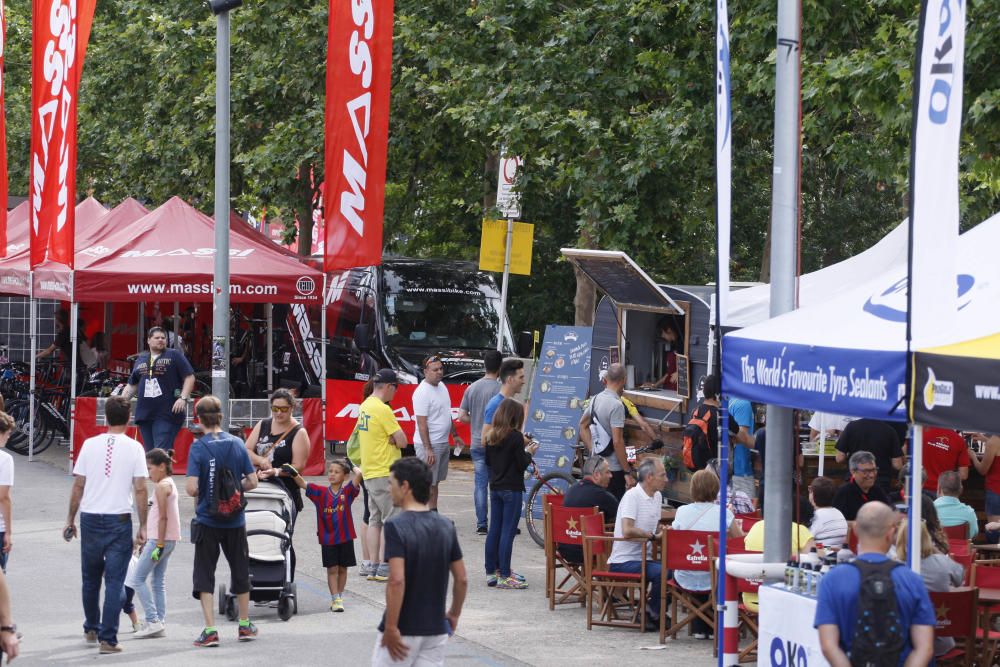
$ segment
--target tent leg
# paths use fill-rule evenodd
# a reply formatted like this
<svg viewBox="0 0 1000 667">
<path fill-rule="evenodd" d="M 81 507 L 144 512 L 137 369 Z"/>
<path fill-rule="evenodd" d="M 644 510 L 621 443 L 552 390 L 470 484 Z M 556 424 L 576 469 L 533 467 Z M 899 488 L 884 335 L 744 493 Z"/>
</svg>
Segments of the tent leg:
<svg viewBox="0 0 1000 667">
<path fill-rule="evenodd" d="M 266 382 L 268 397 L 273 391 L 273 304 L 267 303 L 265 308 L 267 324 L 266 352 L 267 356 L 267 378 Z"/>
<path fill-rule="evenodd" d="M 37 302 L 32 296 L 29 297 L 30 341 L 30 367 L 29 390 L 29 446 L 28 461 L 32 463 L 34 454 L 34 419 L 35 415 L 36 367 L 37 341 Z M 33 277 L 31 283 L 33 292 Z"/>
<path fill-rule="evenodd" d="M 77 383 L 78 347 L 78 339 L 79 303 L 74 301 L 71 305 L 70 326 L 70 332 L 72 352 L 71 357 L 71 371 L 70 376 L 71 380 L 70 395 L 69 441 L 70 459 L 72 463 L 73 442 L 75 421 L 75 406 Z"/>
<path fill-rule="evenodd" d="M 144 334 L 145 312 L 145 302 L 139 302 L 137 315 L 138 315 L 136 347 L 136 352 L 141 352 L 144 348 Z"/>
<path fill-rule="evenodd" d="M 910 568 L 920 576 L 921 558 L 912 558 L 912 554 L 921 554 L 921 530 L 913 530 L 913 526 L 920 526 L 922 518 L 922 508 L 921 504 L 923 480 L 921 474 L 923 463 L 923 426 L 915 423 L 912 427 L 912 438 L 911 459 L 909 465 L 908 512 L 908 541 L 909 545 L 907 556 Z"/>
</svg>

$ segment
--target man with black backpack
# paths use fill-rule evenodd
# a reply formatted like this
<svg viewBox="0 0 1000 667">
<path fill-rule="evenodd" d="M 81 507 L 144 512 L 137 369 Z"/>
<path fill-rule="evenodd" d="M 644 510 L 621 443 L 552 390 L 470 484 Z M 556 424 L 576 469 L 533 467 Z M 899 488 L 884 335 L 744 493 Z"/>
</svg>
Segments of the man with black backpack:
<svg viewBox="0 0 1000 667">
<path fill-rule="evenodd" d="M 818 629 L 822 652 L 832 667 L 917 667 L 929 664 L 933 657 L 933 644 L 936 615 L 922 579 L 904 565 L 885 556 L 895 537 L 899 515 L 883 502 L 871 501 L 859 509 L 855 522 L 859 555 L 853 563 L 836 566 L 823 578 L 819 588 L 814 626 Z"/>
<path fill-rule="evenodd" d="M 214 625 L 214 602 L 215 574 L 220 548 L 229 564 L 231 575 L 231 590 L 237 597 L 239 616 L 238 641 L 250 641 L 257 637 L 257 629 L 249 619 L 249 558 L 244 511 L 246 503 L 244 492 L 257 488 L 258 482 L 255 470 L 243 441 L 223 431 L 221 402 L 215 396 L 205 396 L 196 404 L 196 414 L 206 433 L 192 444 L 188 457 L 186 490 L 189 495 L 197 498 L 195 517 L 191 525 L 191 541 L 195 546 L 193 577 L 193 596 L 201 601 L 206 626 L 193 645 L 204 647 L 219 645 L 219 635 Z"/>
</svg>

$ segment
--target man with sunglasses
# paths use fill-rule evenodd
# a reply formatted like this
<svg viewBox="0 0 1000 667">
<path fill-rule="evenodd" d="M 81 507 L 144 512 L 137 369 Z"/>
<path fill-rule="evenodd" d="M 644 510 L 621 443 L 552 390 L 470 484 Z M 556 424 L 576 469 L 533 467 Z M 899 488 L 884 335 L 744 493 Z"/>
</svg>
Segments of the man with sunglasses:
<svg viewBox="0 0 1000 667">
<path fill-rule="evenodd" d="M 853 522 L 862 506 L 871 501 L 879 501 L 888 505 L 890 501 L 888 495 L 876 483 L 878 471 L 875 456 L 867 451 L 857 451 L 850 457 L 849 464 L 851 479 L 839 488 L 833 500 L 833 506 L 840 511 L 848 522 Z"/>
<path fill-rule="evenodd" d="M 370 516 L 366 538 L 371 556 L 378 561 L 368 579 L 375 581 L 387 581 L 390 568 L 384 558 L 384 544 L 383 527 L 386 520 L 393 516 L 395 512 L 389 488 L 389 473 L 391 465 L 401 457 L 401 450 L 407 446 L 407 439 L 400 427 L 389 404 L 395 395 L 398 384 L 397 374 L 392 369 L 382 368 L 373 375 L 373 392 L 360 406 L 357 426 L 360 444 L 360 465 L 368 492 Z"/>
<path fill-rule="evenodd" d="M 449 437 L 453 437 L 457 445 L 464 446 L 452 419 L 450 395 L 446 386 L 442 381 L 444 374 L 444 367 L 441 359 L 435 356 L 425 358 L 423 365 L 424 377 L 413 394 L 412 405 L 417 427 L 414 434 L 414 446 L 417 456 L 428 465 L 432 473 L 432 482 L 428 504 L 431 511 L 437 511 L 438 485 L 447 478 L 449 459 Z"/>
</svg>

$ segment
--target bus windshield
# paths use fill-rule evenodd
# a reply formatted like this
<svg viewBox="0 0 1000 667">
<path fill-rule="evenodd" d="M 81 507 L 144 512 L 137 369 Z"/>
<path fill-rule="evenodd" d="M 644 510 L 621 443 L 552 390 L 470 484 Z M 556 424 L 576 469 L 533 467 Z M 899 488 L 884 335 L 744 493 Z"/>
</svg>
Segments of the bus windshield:
<svg viewBox="0 0 1000 667">
<path fill-rule="evenodd" d="M 479 289 L 464 289 L 460 287 L 424 288 L 416 287 L 402 291 L 395 291 L 384 294 L 383 310 L 387 343 L 391 345 L 441 349 L 492 348 L 496 346 L 500 318 L 499 311 L 499 299 L 490 297 Z"/>
</svg>

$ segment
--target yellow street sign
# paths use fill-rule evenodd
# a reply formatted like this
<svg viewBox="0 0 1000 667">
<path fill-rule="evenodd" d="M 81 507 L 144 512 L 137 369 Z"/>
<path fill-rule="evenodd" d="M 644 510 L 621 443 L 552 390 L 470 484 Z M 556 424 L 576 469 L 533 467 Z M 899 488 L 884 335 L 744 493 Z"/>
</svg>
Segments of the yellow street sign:
<svg viewBox="0 0 1000 667">
<path fill-rule="evenodd" d="M 504 270 L 505 249 L 507 229 L 507 220 L 490 220 L 483 220 L 479 270 L 500 272 Z M 530 275 L 533 243 L 533 224 L 518 222 L 514 222 L 510 264 L 510 272 L 523 275 Z"/>
</svg>

